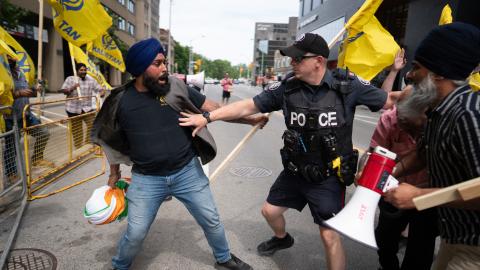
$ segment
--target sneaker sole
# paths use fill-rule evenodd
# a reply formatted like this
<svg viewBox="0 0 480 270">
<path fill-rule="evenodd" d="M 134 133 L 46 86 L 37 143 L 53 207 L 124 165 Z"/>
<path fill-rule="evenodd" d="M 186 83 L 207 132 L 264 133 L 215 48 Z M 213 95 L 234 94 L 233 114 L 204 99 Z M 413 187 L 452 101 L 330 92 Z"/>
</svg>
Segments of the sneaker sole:
<svg viewBox="0 0 480 270">
<path fill-rule="evenodd" d="M 293 246 L 294 243 L 292 241 L 292 244 L 290 246 L 286 247 L 276 248 L 271 250 L 265 251 L 259 251 L 257 248 L 257 252 L 260 254 L 258 255 L 265 256 L 271 256 L 276 252 L 280 250 L 287 249 Z"/>
</svg>

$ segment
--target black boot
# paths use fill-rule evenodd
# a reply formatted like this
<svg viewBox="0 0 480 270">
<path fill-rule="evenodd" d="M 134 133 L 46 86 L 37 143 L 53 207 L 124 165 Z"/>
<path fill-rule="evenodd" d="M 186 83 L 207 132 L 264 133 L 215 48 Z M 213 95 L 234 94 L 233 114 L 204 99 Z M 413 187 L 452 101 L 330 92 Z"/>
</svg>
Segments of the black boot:
<svg viewBox="0 0 480 270">
<path fill-rule="evenodd" d="M 253 268 L 249 265 L 241 260 L 233 254 L 231 254 L 231 259 L 223 263 L 216 262 L 215 267 L 216 269 L 227 270 L 229 269 L 234 270 L 253 270 Z"/>
<path fill-rule="evenodd" d="M 294 239 L 287 232 L 287 235 L 283 238 L 278 238 L 275 236 L 271 238 L 271 239 L 261 243 L 257 248 L 259 254 L 265 256 L 270 256 L 274 254 L 277 250 L 285 249 L 291 247 L 294 243 Z"/>
</svg>

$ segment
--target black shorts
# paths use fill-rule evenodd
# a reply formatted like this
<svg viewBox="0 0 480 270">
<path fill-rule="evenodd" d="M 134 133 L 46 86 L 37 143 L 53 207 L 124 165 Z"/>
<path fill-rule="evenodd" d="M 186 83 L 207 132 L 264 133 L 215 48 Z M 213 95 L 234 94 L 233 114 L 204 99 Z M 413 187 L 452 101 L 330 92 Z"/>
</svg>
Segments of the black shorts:
<svg viewBox="0 0 480 270">
<path fill-rule="evenodd" d="M 228 91 L 223 91 L 222 97 L 225 98 L 230 98 L 231 93 Z"/>
<path fill-rule="evenodd" d="M 287 171 L 282 171 L 271 188 L 266 202 L 276 206 L 292 208 L 301 212 L 307 203 L 308 204 L 315 223 L 321 225 L 323 220 L 327 220 L 337 213 L 343 208 L 345 200 L 345 188 L 336 177 L 331 177 L 320 183 L 309 183 L 300 176 L 296 176 Z"/>
</svg>

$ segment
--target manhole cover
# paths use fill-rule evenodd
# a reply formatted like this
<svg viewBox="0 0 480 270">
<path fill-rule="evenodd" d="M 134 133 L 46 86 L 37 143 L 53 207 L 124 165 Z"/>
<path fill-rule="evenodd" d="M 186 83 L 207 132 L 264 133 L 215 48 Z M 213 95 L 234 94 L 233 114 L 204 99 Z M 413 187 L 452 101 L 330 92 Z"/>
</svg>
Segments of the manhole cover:
<svg viewBox="0 0 480 270">
<path fill-rule="evenodd" d="M 10 251 L 6 267 L 3 268 L 6 270 L 55 270 L 57 267 L 57 260 L 53 254 L 45 250 L 37 249 L 14 249 Z"/>
<path fill-rule="evenodd" d="M 236 176 L 244 177 L 249 178 L 258 178 L 270 176 L 273 172 L 269 170 L 264 168 L 258 167 L 240 167 L 238 168 L 234 168 L 230 169 L 230 173 Z"/>
</svg>

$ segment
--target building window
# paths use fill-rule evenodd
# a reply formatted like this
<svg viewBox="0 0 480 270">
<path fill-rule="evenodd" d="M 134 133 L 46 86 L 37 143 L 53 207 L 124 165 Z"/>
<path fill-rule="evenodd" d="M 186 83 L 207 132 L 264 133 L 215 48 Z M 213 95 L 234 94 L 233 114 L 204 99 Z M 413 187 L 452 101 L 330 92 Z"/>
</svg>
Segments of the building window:
<svg viewBox="0 0 480 270">
<path fill-rule="evenodd" d="M 124 30 L 125 32 L 126 28 L 125 20 L 124 18 L 119 16 L 118 19 L 118 27 L 120 30 Z"/>
<path fill-rule="evenodd" d="M 127 23 L 127 27 L 128 29 L 127 30 L 130 35 L 134 36 L 135 34 L 135 26 L 129 22 Z"/>
<path fill-rule="evenodd" d="M 299 9 L 299 16 L 298 16 L 299 18 L 303 16 L 304 12 L 303 14 L 303 1 L 305 0 L 300 0 Z"/>
<path fill-rule="evenodd" d="M 321 5 L 322 1 L 323 0 L 313 0 L 312 3 L 312 10 L 316 8 Z M 325 2 L 324 0 L 323 2 Z"/>
<path fill-rule="evenodd" d="M 132 13 L 136 12 L 135 11 L 135 2 L 132 0 L 126 0 L 128 1 L 127 4 L 127 9 Z"/>
<path fill-rule="evenodd" d="M 118 2 L 119 3 L 124 6 L 125 4 L 125 0 L 117 0 Z"/>
<path fill-rule="evenodd" d="M 312 0 L 303 0 L 303 12 L 302 16 L 308 14 L 311 10 L 312 4 Z"/>
</svg>

